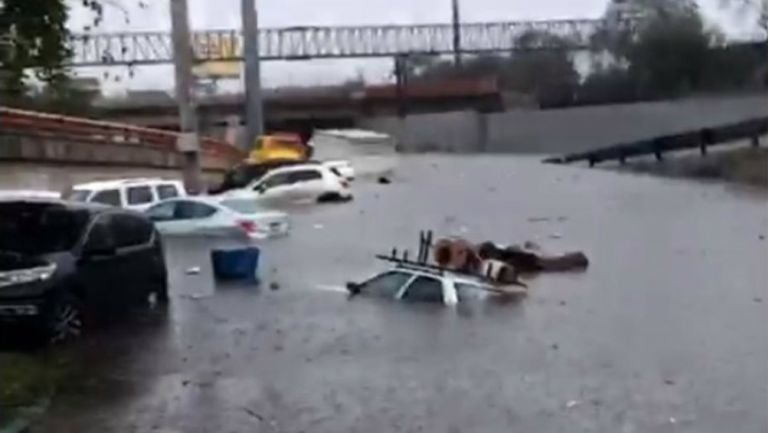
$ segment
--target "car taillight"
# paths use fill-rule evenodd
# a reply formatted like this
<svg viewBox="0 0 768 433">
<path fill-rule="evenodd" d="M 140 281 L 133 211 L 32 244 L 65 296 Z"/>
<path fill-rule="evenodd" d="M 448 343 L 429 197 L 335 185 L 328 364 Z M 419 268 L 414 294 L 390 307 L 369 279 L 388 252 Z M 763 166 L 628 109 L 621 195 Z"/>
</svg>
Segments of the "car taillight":
<svg viewBox="0 0 768 433">
<path fill-rule="evenodd" d="M 248 233 L 253 233 L 257 231 L 258 227 L 256 223 L 252 221 L 246 220 L 241 220 L 243 221 L 238 221 L 238 223 L 243 230 Z"/>
</svg>

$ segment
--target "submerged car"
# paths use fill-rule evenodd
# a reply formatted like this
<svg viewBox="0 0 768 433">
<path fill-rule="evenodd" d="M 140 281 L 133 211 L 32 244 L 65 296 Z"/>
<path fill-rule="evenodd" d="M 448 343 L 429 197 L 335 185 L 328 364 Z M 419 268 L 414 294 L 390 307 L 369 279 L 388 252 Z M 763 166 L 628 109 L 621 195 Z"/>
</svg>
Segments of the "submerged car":
<svg viewBox="0 0 768 433">
<path fill-rule="evenodd" d="M 229 198 L 241 198 L 250 199 L 262 202 L 318 202 L 347 201 L 353 199 L 350 182 L 334 169 L 320 164 L 303 164 L 275 169 L 267 173 L 263 178 L 250 184 L 244 188 L 227 192 L 223 196 Z"/>
<path fill-rule="evenodd" d="M 409 302 L 442 304 L 448 306 L 455 306 L 464 302 L 487 299 L 516 298 L 528 295 L 524 287 L 509 285 L 502 285 L 481 277 L 443 269 L 436 266 L 399 259 L 391 259 L 395 264 L 393 269 L 380 273 L 361 283 L 347 282 L 347 290 L 353 295 L 367 295 L 405 301 Z"/>
<path fill-rule="evenodd" d="M 90 320 L 105 317 L 139 306 L 149 305 L 150 297 L 161 305 L 168 301 L 167 274 L 161 241 L 151 222 L 141 214 L 116 208 L 97 205 L 28 199 L 24 200 L 0 201 L 0 327 L 18 327 L 31 328 L 37 334 L 51 341 L 63 340 L 79 335 Z"/>
<path fill-rule="evenodd" d="M 220 197 L 190 197 L 167 200 L 149 208 L 145 213 L 161 233 L 167 235 L 202 235 L 232 237 L 246 237 L 252 239 L 264 239 L 284 236 L 288 234 L 290 227 L 288 215 L 283 212 L 267 210 L 259 206 L 255 200 Z"/>
<path fill-rule="evenodd" d="M 361 283 L 347 282 L 347 290 L 354 296 L 361 294 L 419 303 L 433 303 L 454 306 L 472 300 L 520 298 L 527 295 L 527 286 L 515 278 L 511 280 L 500 279 L 492 272 L 481 274 L 462 271 L 428 263 L 429 251 L 439 252 L 432 243 L 433 232 L 420 232 L 418 253 L 416 260 L 409 260 L 407 251 L 403 251 L 402 257 L 398 257 L 397 249 L 393 249 L 391 255 L 379 255 L 375 257 L 393 265 L 392 269 L 376 275 Z"/>
</svg>

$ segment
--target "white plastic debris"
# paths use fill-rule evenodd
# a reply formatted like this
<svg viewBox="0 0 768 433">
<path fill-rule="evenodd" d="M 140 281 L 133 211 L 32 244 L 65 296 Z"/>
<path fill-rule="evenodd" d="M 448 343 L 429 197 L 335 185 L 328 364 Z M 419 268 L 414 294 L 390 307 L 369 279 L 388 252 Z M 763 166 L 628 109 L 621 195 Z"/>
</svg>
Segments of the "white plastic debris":
<svg viewBox="0 0 768 433">
<path fill-rule="evenodd" d="M 575 408 L 581 404 L 581 402 L 577 400 L 571 400 L 566 403 L 566 408 L 569 409 Z"/>
<path fill-rule="evenodd" d="M 317 224 L 313 225 L 314 229 L 319 230 L 324 229 L 324 225 L 319 223 Z"/>
<path fill-rule="evenodd" d="M 196 267 L 190 267 L 186 269 L 186 274 L 189 275 L 197 275 L 201 273 L 201 268 L 198 266 L 194 266 Z"/>
</svg>

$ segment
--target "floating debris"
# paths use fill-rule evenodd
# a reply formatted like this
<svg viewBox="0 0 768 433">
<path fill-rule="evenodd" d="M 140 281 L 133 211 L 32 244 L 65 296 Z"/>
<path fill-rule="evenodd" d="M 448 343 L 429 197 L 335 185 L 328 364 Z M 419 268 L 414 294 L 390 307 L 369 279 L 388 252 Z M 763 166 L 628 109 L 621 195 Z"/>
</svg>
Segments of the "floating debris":
<svg viewBox="0 0 768 433">
<path fill-rule="evenodd" d="M 566 407 L 567 409 L 571 409 L 576 407 L 582 404 L 582 402 L 577 400 L 571 400 L 566 403 Z"/>
<path fill-rule="evenodd" d="M 190 267 L 186 269 L 185 273 L 188 275 L 199 275 L 201 272 L 201 267 L 197 266 L 193 266 L 195 267 Z"/>
</svg>

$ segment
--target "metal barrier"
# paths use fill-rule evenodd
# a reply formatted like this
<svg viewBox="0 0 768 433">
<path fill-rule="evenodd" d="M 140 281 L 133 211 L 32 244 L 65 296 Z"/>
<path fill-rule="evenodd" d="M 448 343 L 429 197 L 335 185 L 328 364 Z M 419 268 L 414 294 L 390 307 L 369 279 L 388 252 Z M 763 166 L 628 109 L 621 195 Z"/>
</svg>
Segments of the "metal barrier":
<svg viewBox="0 0 768 433">
<path fill-rule="evenodd" d="M 760 117 L 730 124 L 656 137 L 648 139 L 599 148 L 584 152 L 568 154 L 545 159 L 543 162 L 559 164 L 586 161 L 592 166 L 603 161 L 616 160 L 624 165 L 629 157 L 648 155 L 654 155 L 657 160 L 661 161 L 665 152 L 687 149 L 699 149 L 702 155 L 706 155 L 709 147 L 717 145 L 735 144 L 744 139 L 751 139 L 753 147 L 759 145 L 761 136 L 768 134 L 768 117 Z"/>
<path fill-rule="evenodd" d="M 180 134 L 175 132 L 116 123 L 92 120 L 67 116 L 0 107 L 0 134 L 9 134 L 62 140 L 153 148 L 169 152 L 177 152 L 177 144 Z M 243 151 L 224 141 L 206 137 L 200 137 L 201 154 L 208 156 L 224 159 L 234 162 L 241 160 L 246 156 Z"/>
</svg>

